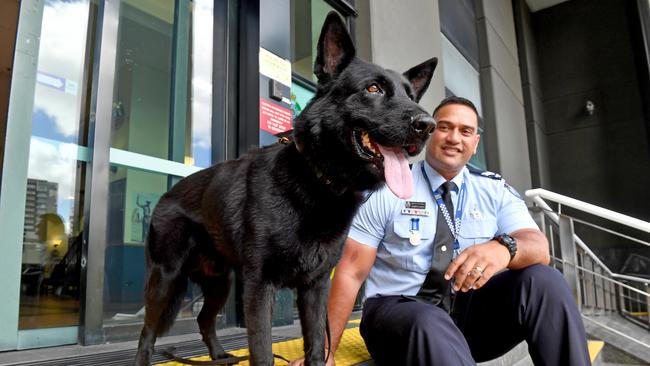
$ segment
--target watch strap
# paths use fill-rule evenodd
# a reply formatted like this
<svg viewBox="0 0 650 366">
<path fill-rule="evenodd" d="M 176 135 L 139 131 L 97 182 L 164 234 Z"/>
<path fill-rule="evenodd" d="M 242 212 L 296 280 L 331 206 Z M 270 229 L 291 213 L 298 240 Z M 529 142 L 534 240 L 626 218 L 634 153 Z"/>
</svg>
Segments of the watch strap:
<svg viewBox="0 0 650 366">
<path fill-rule="evenodd" d="M 515 239 L 507 234 L 500 234 L 502 235 L 495 236 L 494 239 L 495 240 L 506 247 L 509 251 L 511 260 L 516 255 L 517 249 L 516 239 Z"/>
</svg>

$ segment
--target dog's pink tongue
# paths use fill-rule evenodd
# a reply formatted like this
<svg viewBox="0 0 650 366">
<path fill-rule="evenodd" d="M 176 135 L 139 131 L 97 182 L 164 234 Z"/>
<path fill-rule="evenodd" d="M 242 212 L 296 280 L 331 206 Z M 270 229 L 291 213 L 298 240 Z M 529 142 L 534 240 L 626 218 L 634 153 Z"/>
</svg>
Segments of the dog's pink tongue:
<svg viewBox="0 0 650 366">
<path fill-rule="evenodd" d="M 398 197 L 402 199 L 407 199 L 411 197 L 413 193 L 413 184 L 411 172 L 409 168 L 408 163 L 401 148 L 390 148 L 378 145 L 380 151 L 384 158 L 384 173 L 387 184 L 392 192 Z"/>
</svg>

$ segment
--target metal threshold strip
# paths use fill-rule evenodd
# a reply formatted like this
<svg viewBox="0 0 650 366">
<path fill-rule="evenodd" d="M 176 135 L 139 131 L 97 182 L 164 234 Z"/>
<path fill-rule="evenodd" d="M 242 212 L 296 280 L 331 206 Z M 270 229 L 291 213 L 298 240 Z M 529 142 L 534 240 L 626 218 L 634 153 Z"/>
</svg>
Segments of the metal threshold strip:
<svg viewBox="0 0 650 366">
<path fill-rule="evenodd" d="M 90 355 L 76 356 L 43 361 L 20 363 L 14 364 L 22 366 L 87 366 L 91 365 L 114 366 L 133 365 L 137 349 L 133 349 L 98 353 Z M 204 344 L 201 340 L 193 340 L 172 344 L 175 348 L 175 354 L 180 357 L 189 358 L 205 355 L 207 350 Z M 248 347 L 245 333 L 228 336 L 221 336 L 220 339 L 225 349 L 229 351 Z M 160 353 L 170 345 L 156 346 L 156 351 L 151 360 L 152 364 L 162 363 L 169 360 L 160 354 Z M 286 341 L 291 338 L 274 336 L 273 343 Z"/>
</svg>

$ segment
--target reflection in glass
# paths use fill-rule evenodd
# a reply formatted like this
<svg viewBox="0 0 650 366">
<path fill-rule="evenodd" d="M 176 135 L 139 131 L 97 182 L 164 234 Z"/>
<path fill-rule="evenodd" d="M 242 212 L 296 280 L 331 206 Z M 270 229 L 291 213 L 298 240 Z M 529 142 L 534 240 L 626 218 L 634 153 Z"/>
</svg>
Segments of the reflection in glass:
<svg viewBox="0 0 650 366">
<path fill-rule="evenodd" d="M 485 151 L 485 144 L 482 139 L 477 148 L 477 153 L 470 159 L 469 163 L 475 167 L 483 170 L 487 169 L 487 165 Z M 479 127 L 478 133 L 482 135 L 482 138 L 484 138 L 483 134 L 484 130 Z"/>
<path fill-rule="evenodd" d="M 112 148 L 200 167 L 211 166 L 211 152 L 213 29 L 213 0 L 176 1 L 170 0 L 142 1 L 122 0 L 120 8 L 111 141 Z M 105 258 L 104 316 L 105 324 L 142 319 L 145 266 L 145 243 L 152 213 L 160 197 L 180 178 L 156 172 L 158 167 L 148 166 L 148 171 L 126 167 L 112 164 L 109 178 L 109 201 L 107 246 Z M 189 288 L 180 316 L 196 316 L 194 304 L 201 292 Z"/>
<path fill-rule="evenodd" d="M 191 58 L 192 62 L 191 89 L 191 118 L 189 122 L 191 129 L 191 144 L 186 144 L 186 148 L 191 145 L 191 151 L 187 151 L 185 156 L 192 157 L 194 165 L 186 158 L 185 163 L 202 167 L 209 167 L 212 161 L 211 154 L 212 93 L 213 32 L 213 0 L 194 0 L 192 11 L 192 35 Z"/>
<path fill-rule="evenodd" d="M 165 174 L 146 172 L 135 169 L 119 167 L 112 165 L 110 170 L 108 228 L 105 270 L 104 310 L 105 324 L 143 319 L 145 263 L 145 242 L 152 213 L 160 198 L 168 189 L 169 176 Z M 200 294 L 198 287 L 191 286 L 188 290 L 179 317 L 197 317 L 200 307 L 191 306 Z"/>
<path fill-rule="evenodd" d="M 291 56 L 292 68 L 293 72 L 313 82 L 317 82 L 317 78 L 313 74 L 313 67 L 316 56 L 316 47 L 321 28 L 328 13 L 334 9 L 323 0 L 291 0 L 291 48 L 292 52 Z"/>
<path fill-rule="evenodd" d="M 213 3 L 209 0 L 182 1 L 164 0 L 150 2 L 123 0 L 120 7 L 119 32 L 117 54 L 115 94 L 113 104 L 112 147 L 120 149 L 197 166 L 206 167 L 211 165 L 211 150 L 213 10 Z"/>
<path fill-rule="evenodd" d="M 79 321 L 79 297 L 81 238 L 85 173 L 85 150 L 87 125 L 81 117 L 82 89 L 89 9 L 88 0 L 67 1 L 46 0 L 44 4 L 40 40 L 32 124 L 32 136 L 30 146 L 24 228 L 19 329 L 45 328 L 77 325 Z"/>
</svg>

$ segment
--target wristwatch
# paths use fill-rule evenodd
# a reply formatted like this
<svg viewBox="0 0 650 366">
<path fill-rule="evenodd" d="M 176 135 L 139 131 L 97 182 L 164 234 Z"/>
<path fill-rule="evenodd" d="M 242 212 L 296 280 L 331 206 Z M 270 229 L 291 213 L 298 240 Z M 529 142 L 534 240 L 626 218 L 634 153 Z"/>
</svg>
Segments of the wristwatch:
<svg viewBox="0 0 650 366">
<path fill-rule="evenodd" d="M 512 237 L 507 234 L 500 234 L 502 235 L 495 236 L 493 239 L 497 241 L 501 244 L 505 246 L 508 250 L 510 254 L 510 259 L 514 258 L 517 252 L 517 244 L 516 239 Z"/>
</svg>

